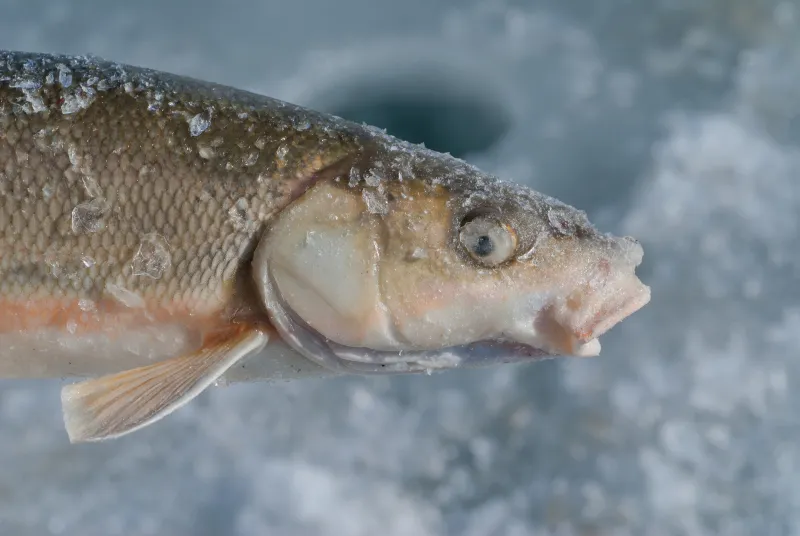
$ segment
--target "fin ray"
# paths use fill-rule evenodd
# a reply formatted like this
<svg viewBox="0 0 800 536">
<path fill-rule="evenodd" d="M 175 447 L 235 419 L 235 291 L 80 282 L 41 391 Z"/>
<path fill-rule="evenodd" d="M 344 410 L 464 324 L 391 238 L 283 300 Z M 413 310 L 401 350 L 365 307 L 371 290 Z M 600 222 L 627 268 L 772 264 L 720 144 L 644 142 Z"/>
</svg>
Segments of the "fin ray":
<svg viewBox="0 0 800 536">
<path fill-rule="evenodd" d="M 216 335 L 198 351 L 142 367 L 68 385 L 63 388 L 61 395 L 65 426 L 71 443 L 111 439 L 125 435 L 158 421 L 187 403 L 210 385 L 240 359 L 263 347 L 269 338 L 266 332 L 250 327 L 237 326 Z"/>
</svg>

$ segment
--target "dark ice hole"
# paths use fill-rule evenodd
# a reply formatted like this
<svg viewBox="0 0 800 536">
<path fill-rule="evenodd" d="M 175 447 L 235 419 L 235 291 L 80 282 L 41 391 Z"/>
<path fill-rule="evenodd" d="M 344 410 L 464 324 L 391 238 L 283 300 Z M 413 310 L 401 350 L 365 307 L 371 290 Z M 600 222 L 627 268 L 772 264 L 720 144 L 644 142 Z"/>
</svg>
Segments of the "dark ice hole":
<svg viewBox="0 0 800 536">
<path fill-rule="evenodd" d="M 422 76 L 411 80 L 403 73 L 402 81 L 387 79 L 380 81 L 357 82 L 339 93 L 342 97 L 322 106 L 323 110 L 349 120 L 365 123 L 386 129 L 389 134 L 413 143 L 424 143 L 428 148 L 441 152 L 448 152 L 459 158 L 488 151 L 499 142 L 510 127 L 511 119 L 508 111 L 496 96 L 484 94 L 479 84 L 471 85 L 463 80 L 455 80 L 442 76 Z"/>
</svg>

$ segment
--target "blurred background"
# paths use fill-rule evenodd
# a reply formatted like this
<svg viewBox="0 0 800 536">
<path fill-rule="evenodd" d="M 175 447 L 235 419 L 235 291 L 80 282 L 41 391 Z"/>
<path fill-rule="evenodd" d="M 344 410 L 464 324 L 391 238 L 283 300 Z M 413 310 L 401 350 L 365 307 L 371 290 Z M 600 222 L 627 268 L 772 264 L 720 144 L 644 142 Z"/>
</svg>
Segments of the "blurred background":
<svg viewBox="0 0 800 536">
<path fill-rule="evenodd" d="M 390 133 L 455 154 L 504 177 L 520 181 L 583 208 L 603 230 L 636 235 L 646 248 L 641 276 L 653 289 L 652 303 L 606 335 L 602 357 L 412 377 L 339 379 L 271 385 L 251 384 L 212 389 L 187 408 L 134 435 L 104 444 L 69 446 L 61 419 L 58 382 L 0 382 L 0 535 L 9 536 L 64 534 L 198 536 L 300 535 L 341 536 L 746 535 L 800 535 L 799 359 L 800 333 L 800 2 L 788 0 L 439 0 L 240 0 L 106 1 L 0 0 L 0 48 L 95 55 L 236 86 L 388 128 Z"/>
</svg>

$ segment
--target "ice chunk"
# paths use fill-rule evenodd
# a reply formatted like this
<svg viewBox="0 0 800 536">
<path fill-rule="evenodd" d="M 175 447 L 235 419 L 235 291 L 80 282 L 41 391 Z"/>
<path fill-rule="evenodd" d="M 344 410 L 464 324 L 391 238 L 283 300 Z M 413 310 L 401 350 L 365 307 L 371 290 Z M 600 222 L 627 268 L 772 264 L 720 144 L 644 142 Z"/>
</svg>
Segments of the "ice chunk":
<svg viewBox="0 0 800 536">
<path fill-rule="evenodd" d="M 144 299 L 138 294 L 114 283 L 106 283 L 105 291 L 113 298 L 127 307 L 132 308 L 143 308 L 145 305 Z"/>
<path fill-rule="evenodd" d="M 367 207 L 367 209 L 370 213 L 378 215 L 384 215 L 388 214 L 389 206 L 387 197 L 378 191 L 370 189 L 364 189 L 362 192 L 362 197 Z"/>
<path fill-rule="evenodd" d="M 195 137 L 199 136 L 207 130 L 211 125 L 211 121 L 207 114 L 203 113 L 199 113 L 192 117 L 189 122 L 189 129 L 191 136 Z"/>
<path fill-rule="evenodd" d="M 104 218 L 110 209 L 108 202 L 103 198 L 95 198 L 79 204 L 73 209 L 71 217 L 71 225 L 73 233 L 78 234 L 98 232 L 105 227 L 105 223 Z"/>
<path fill-rule="evenodd" d="M 365 177 L 365 182 L 368 186 L 375 187 L 380 187 L 382 182 L 380 177 L 373 172 L 369 172 Z"/>
<path fill-rule="evenodd" d="M 85 189 L 88 195 L 93 198 L 102 198 L 102 191 L 99 185 L 96 180 L 92 177 L 87 175 L 82 178 L 82 182 Z"/>
<path fill-rule="evenodd" d="M 279 167 L 284 167 L 287 163 L 287 159 L 286 159 L 289 149 L 287 145 L 281 145 L 276 151 L 276 160 Z"/>
<path fill-rule="evenodd" d="M 357 186 L 361 180 L 361 173 L 359 169 L 355 167 L 352 167 L 349 174 L 348 186 L 353 187 Z"/>
<path fill-rule="evenodd" d="M 212 147 L 205 145 L 198 144 L 198 153 L 201 158 L 208 160 L 215 158 L 216 153 Z"/>
<path fill-rule="evenodd" d="M 80 309 L 85 312 L 90 312 L 96 310 L 95 302 L 91 300 L 87 299 L 82 299 L 77 303 Z"/>
<path fill-rule="evenodd" d="M 235 229 L 243 231 L 249 230 L 255 223 L 252 218 L 249 210 L 247 198 L 239 198 L 233 207 L 231 207 L 228 212 L 230 220 Z"/>
<path fill-rule="evenodd" d="M 409 258 L 412 260 L 418 260 L 422 259 L 427 258 L 428 255 L 426 250 L 422 248 L 418 247 L 417 247 L 409 254 Z"/>
<path fill-rule="evenodd" d="M 151 233 L 144 236 L 141 241 L 138 249 L 132 261 L 132 273 L 136 276 L 144 276 L 156 279 L 160 279 L 171 264 L 171 257 L 169 245 L 164 237 L 156 233 Z"/>
<path fill-rule="evenodd" d="M 23 93 L 25 96 L 27 103 L 26 111 L 29 113 L 37 113 L 42 112 L 47 110 L 47 106 L 45 105 L 43 100 L 38 90 L 23 89 Z"/>
<path fill-rule="evenodd" d="M 95 99 L 96 92 L 93 88 L 86 86 L 81 86 L 74 91 L 74 93 L 67 93 L 63 95 L 63 102 L 61 106 L 61 110 L 63 114 L 68 115 L 74 114 L 89 107 Z"/>
<path fill-rule="evenodd" d="M 257 162 L 259 157 L 259 153 L 255 151 L 253 151 L 248 154 L 243 160 L 243 165 L 247 167 L 249 167 L 253 165 Z"/>
<path fill-rule="evenodd" d="M 38 131 L 34 136 L 34 142 L 37 148 L 42 152 L 49 152 L 54 153 L 63 149 L 63 142 L 59 137 L 57 133 L 57 129 L 53 127 L 47 127 Z"/>
<path fill-rule="evenodd" d="M 17 76 L 12 79 L 9 85 L 10 87 L 19 89 L 24 90 L 36 90 L 41 89 L 42 85 L 40 81 L 34 77 L 25 75 Z"/>
<path fill-rule="evenodd" d="M 58 79 L 59 83 L 63 88 L 67 88 L 71 86 L 73 81 L 72 72 L 66 65 L 62 64 L 58 64 L 56 67 L 58 71 Z"/>
</svg>

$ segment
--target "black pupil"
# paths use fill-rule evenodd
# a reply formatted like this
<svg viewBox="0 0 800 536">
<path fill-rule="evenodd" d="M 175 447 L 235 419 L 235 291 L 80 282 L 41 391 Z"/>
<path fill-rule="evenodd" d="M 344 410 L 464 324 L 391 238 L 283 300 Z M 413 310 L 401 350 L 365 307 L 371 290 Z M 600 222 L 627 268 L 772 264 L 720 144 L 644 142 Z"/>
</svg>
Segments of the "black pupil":
<svg viewBox="0 0 800 536">
<path fill-rule="evenodd" d="M 476 255 L 482 257 L 488 256 L 492 253 L 494 249 L 494 245 L 491 239 L 488 235 L 481 235 L 477 240 L 475 246 L 473 250 Z"/>
</svg>

